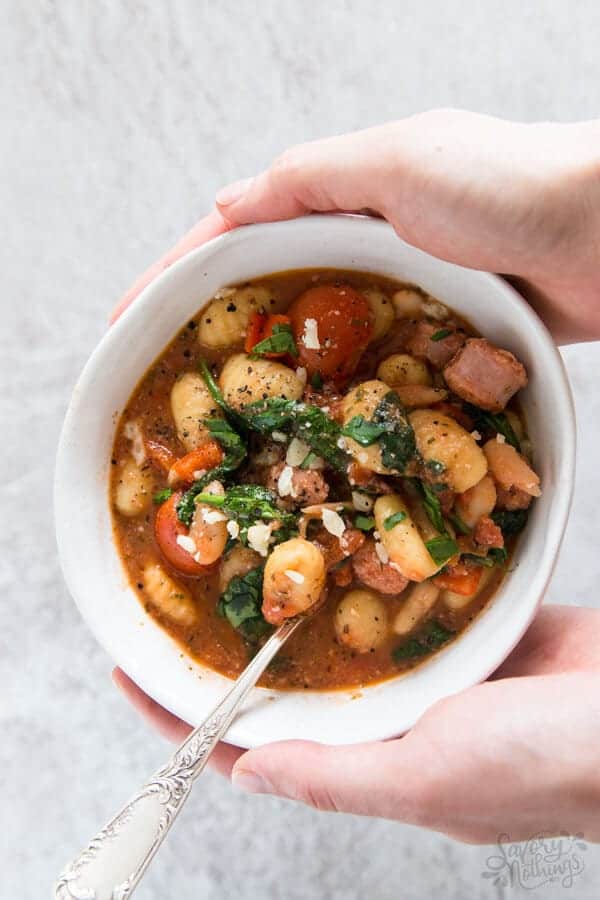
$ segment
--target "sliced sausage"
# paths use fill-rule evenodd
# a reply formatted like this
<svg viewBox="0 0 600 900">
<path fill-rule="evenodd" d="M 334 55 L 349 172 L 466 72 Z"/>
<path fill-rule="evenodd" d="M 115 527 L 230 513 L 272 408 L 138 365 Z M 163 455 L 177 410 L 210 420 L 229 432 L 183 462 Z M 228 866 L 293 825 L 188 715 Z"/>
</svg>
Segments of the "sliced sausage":
<svg viewBox="0 0 600 900">
<path fill-rule="evenodd" d="M 398 595 L 406 588 L 409 580 L 389 563 L 383 563 L 376 552 L 374 539 L 367 539 L 354 555 L 352 562 L 356 578 L 366 586 L 380 593 L 388 595 Z"/>
<path fill-rule="evenodd" d="M 343 561 L 355 554 L 365 541 L 365 535 L 359 529 L 351 528 L 347 528 L 340 538 L 327 531 L 324 527 L 320 527 L 314 537 L 313 542 L 318 548 L 324 556 L 326 568 L 329 571 Z"/>
<path fill-rule="evenodd" d="M 491 412 L 498 412 L 504 409 L 507 403 L 516 392 L 527 385 L 527 374 L 523 365 L 511 352 L 497 347 L 483 338 L 473 338 L 468 340 L 444 369 L 444 377 L 450 389 L 464 400 Z"/>
<path fill-rule="evenodd" d="M 322 474 L 316 470 L 303 470 L 297 467 L 289 467 L 284 460 L 271 466 L 267 472 L 266 487 L 283 500 L 287 505 L 296 506 L 305 506 L 319 504 L 325 502 L 329 491 L 329 487 Z M 282 492 L 280 478 L 285 468 L 290 468 L 292 473 L 289 485 L 291 489 L 290 493 Z"/>
<path fill-rule="evenodd" d="M 482 516 L 477 523 L 473 535 L 475 543 L 481 547 L 494 548 L 500 549 L 504 547 L 504 540 L 502 532 L 499 526 L 495 524 L 491 518 L 487 516 Z"/>
<path fill-rule="evenodd" d="M 416 357 L 427 360 L 434 367 L 440 369 L 446 365 L 465 343 L 466 335 L 460 331 L 446 328 L 442 324 L 423 321 L 416 322 L 412 335 L 407 342 L 407 350 Z M 431 340 L 434 336 L 447 330 L 451 331 L 448 335 L 438 340 Z"/>
</svg>

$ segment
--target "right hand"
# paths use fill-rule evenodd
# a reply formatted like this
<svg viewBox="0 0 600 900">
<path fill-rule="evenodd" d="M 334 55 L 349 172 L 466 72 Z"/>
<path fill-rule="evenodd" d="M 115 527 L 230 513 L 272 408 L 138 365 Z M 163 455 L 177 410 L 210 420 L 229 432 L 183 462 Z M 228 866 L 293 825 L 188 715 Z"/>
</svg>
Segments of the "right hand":
<svg viewBox="0 0 600 900">
<path fill-rule="evenodd" d="M 403 239 L 428 253 L 464 266 L 512 275 L 559 341 L 593 340 L 600 337 L 600 122 L 573 124 L 519 124 L 461 111 L 437 110 L 351 134 L 305 144 L 288 150 L 263 174 L 223 189 L 216 197 L 220 213 L 230 226 L 294 218 L 312 211 L 372 211 L 387 219 Z"/>
</svg>

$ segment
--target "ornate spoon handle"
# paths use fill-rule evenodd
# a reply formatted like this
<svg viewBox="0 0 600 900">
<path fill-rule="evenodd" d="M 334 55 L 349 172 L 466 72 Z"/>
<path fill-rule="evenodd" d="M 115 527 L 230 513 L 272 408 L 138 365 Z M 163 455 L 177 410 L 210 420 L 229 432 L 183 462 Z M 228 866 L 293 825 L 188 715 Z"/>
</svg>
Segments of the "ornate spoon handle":
<svg viewBox="0 0 600 900">
<path fill-rule="evenodd" d="M 195 780 L 204 768 L 215 746 L 224 735 L 244 700 L 273 657 L 299 624 L 300 619 L 289 619 L 279 627 L 238 678 L 229 692 L 202 724 L 192 731 L 175 752 L 168 763 L 156 772 L 140 790 L 63 871 L 55 887 L 55 900 L 125 900 L 130 897 L 186 800 Z"/>
</svg>

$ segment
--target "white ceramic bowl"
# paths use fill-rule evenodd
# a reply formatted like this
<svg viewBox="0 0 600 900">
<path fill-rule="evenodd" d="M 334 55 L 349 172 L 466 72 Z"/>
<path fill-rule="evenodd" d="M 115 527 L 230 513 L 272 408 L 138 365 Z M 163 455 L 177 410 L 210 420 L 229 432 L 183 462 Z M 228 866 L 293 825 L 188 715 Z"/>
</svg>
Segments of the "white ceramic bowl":
<svg viewBox="0 0 600 900">
<path fill-rule="evenodd" d="M 486 610 L 460 638 L 412 673 L 357 691 L 313 692 L 278 692 L 257 688 L 227 735 L 231 742 L 247 747 L 276 739 L 305 738 L 338 744 L 385 738 L 405 732 L 434 701 L 481 681 L 501 663 L 528 627 L 550 578 L 568 516 L 574 473 L 575 429 L 571 394 L 561 358 L 543 324 L 517 293 L 499 278 L 439 261 L 399 241 L 391 227 L 382 221 L 352 216 L 315 216 L 287 222 L 246 227 L 212 240 L 162 273 L 111 328 L 90 358 L 73 393 L 59 445 L 55 487 L 55 506 L 59 551 L 65 578 L 85 620 L 111 657 L 153 698 L 189 723 L 199 723 L 231 683 L 227 679 L 183 656 L 180 647 L 146 614 L 130 587 L 113 543 L 108 488 L 111 448 L 118 418 L 142 375 L 182 326 L 221 287 L 272 272 L 305 267 L 332 267 L 365 270 L 418 284 L 464 316 L 488 338 L 513 351 L 526 365 L 530 379 L 522 398 L 543 487 L 518 550 L 515 566 Z"/>
</svg>

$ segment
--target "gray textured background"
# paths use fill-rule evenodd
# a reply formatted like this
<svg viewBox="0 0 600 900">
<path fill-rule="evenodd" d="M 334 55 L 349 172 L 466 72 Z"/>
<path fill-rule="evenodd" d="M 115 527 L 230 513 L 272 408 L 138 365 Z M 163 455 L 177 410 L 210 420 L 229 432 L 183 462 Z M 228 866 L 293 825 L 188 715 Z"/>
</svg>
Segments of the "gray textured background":
<svg viewBox="0 0 600 900">
<path fill-rule="evenodd" d="M 0 358 L 3 479 L 0 487 L 2 622 L 0 629 L 1 739 L 0 896 L 24 899 L 44 897 L 59 867 L 164 757 L 167 747 L 124 704 L 109 681 L 110 663 L 84 627 L 64 587 L 56 559 L 50 501 L 54 448 L 71 388 L 88 354 L 104 331 L 109 310 L 131 279 L 205 212 L 218 185 L 260 169 L 286 145 L 315 136 L 347 130 L 437 105 L 454 105 L 526 120 L 541 118 L 572 119 L 598 116 L 600 6 L 593 0 L 566 3 L 481 0 L 413 3 L 327 0 L 227 0 L 14 2 L 2 0 L 0 11 L 2 173 L 0 179 L 0 213 L 3 217 Z M 274 799 L 236 795 L 226 782 L 211 774 L 205 777 L 139 892 L 140 898 L 381 898 L 500 898 L 520 895 L 515 889 L 503 892 L 480 877 L 489 849 L 463 846 L 439 836 L 386 822 L 320 814 Z M 586 531 L 600 504 L 597 464 L 590 449 L 600 436 L 600 399 L 597 394 L 599 344 L 565 351 L 580 416 L 579 474 L 574 513 L 549 600 L 597 605 L 597 529 Z M 545 899 L 573 896 L 586 900 L 600 896 L 600 848 L 589 848 L 585 874 L 570 893 L 555 885 L 536 892 Z"/>
</svg>

